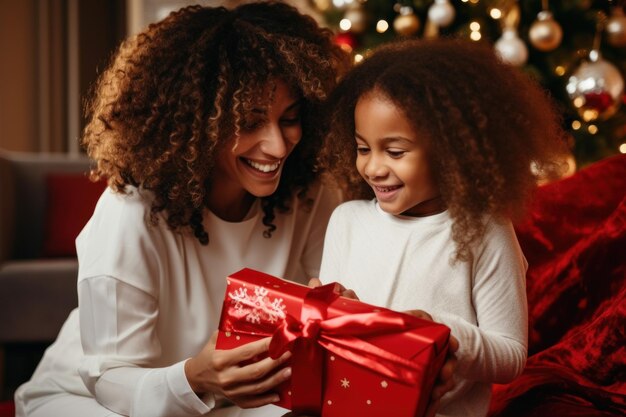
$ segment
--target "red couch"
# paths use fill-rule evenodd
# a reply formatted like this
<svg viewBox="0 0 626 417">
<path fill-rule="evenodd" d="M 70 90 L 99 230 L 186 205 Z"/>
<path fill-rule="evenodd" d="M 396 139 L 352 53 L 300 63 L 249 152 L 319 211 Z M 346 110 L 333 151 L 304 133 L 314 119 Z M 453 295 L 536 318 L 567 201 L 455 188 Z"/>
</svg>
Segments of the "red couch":
<svg viewBox="0 0 626 417">
<path fill-rule="evenodd" d="M 0 417 L 14 417 L 15 413 L 15 408 L 13 402 L 7 401 L 9 402 L 0 402 Z"/>
</svg>

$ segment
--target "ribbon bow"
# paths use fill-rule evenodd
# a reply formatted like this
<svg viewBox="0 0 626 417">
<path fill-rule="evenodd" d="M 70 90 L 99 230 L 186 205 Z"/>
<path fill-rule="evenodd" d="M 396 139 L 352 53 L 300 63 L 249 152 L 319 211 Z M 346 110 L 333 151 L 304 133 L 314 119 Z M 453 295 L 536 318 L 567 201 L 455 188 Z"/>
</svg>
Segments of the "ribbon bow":
<svg viewBox="0 0 626 417">
<path fill-rule="evenodd" d="M 305 296 L 300 319 L 287 314 L 286 318 L 274 332 L 269 349 L 271 358 L 276 359 L 288 350 L 292 352 L 292 408 L 295 413 L 321 414 L 324 349 L 346 359 L 387 377 L 403 383 L 413 384 L 417 382 L 422 366 L 360 339 L 364 336 L 372 336 L 409 330 L 417 326 L 410 316 L 405 317 L 389 311 L 345 315 L 327 319 L 327 308 L 339 295 L 334 292 L 334 283 L 309 290 Z"/>
</svg>

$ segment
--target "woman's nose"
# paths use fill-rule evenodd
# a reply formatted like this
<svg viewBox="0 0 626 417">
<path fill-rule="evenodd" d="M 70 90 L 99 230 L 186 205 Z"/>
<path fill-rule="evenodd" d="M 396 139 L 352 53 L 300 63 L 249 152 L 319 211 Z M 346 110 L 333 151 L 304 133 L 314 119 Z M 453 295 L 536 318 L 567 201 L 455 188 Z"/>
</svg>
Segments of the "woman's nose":
<svg viewBox="0 0 626 417">
<path fill-rule="evenodd" d="M 278 125 L 270 124 L 262 132 L 263 136 L 260 147 L 262 152 L 276 158 L 282 158 L 286 156 L 288 150 L 287 145 L 287 141 Z"/>
</svg>

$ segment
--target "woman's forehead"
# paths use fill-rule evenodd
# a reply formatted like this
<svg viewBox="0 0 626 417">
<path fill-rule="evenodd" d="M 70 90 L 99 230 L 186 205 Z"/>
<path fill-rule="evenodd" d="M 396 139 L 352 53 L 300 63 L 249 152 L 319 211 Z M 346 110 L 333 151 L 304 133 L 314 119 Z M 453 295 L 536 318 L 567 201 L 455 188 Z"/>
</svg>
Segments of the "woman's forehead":
<svg viewBox="0 0 626 417">
<path fill-rule="evenodd" d="M 279 102 L 294 102 L 299 101 L 302 97 L 302 95 L 297 87 L 290 84 L 282 79 L 269 79 L 259 86 L 249 88 L 244 94 L 250 98 L 250 104 L 253 109 L 266 109 Z"/>
</svg>

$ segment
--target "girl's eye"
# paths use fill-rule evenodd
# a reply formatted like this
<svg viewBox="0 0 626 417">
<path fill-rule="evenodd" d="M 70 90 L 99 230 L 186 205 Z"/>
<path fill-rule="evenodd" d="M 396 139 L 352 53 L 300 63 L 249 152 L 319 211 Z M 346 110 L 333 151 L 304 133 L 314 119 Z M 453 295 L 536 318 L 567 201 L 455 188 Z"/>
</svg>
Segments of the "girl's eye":
<svg viewBox="0 0 626 417">
<path fill-rule="evenodd" d="M 387 151 L 387 154 L 393 158 L 398 158 L 402 156 L 407 152 L 403 150 L 389 149 Z"/>
<path fill-rule="evenodd" d="M 365 155 L 366 154 L 369 152 L 369 148 L 361 146 L 357 146 L 357 153 L 361 155 Z"/>
</svg>

